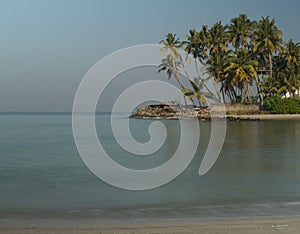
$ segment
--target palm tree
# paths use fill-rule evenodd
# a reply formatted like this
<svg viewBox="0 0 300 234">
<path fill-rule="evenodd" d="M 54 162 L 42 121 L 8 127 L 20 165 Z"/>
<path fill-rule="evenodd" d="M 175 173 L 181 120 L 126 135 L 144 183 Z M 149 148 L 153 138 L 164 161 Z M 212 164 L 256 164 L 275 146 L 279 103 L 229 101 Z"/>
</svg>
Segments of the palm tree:
<svg viewBox="0 0 300 234">
<path fill-rule="evenodd" d="M 271 78 L 273 74 L 272 55 L 277 52 L 281 50 L 282 37 L 282 33 L 277 27 L 275 24 L 275 19 L 270 20 L 268 15 L 266 18 L 262 17 L 262 18 L 256 25 L 256 27 L 253 33 L 252 44 L 253 42 L 253 52 L 260 54 L 262 57 L 269 61 L 269 66 L 270 76 Z"/>
<path fill-rule="evenodd" d="M 229 57 L 230 62 L 224 71 L 228 73 L 227 79 L 229 79 L 231 84 L 241 91 L 242 102 L 247 102 L 245 101 L 251 102 L 251 95 L 254 96 L 254 91 L 253 93 L 252 87 L 253 81 L 257 81 L 257 74 L 256 70 L 257 62 L 256 60 L 251 59 L 251 56 L 248 50 L 244 49 L 240 50 L 235 53 L 232 52 Z"/>
<path fill-rule="evenodd" d="M 163 54 L 167 52 L 169 53 L 169 54 L 173 59 L 173 61 L 180 61 L 182 68 L 185 73 L 186 76 L 189 80 L 189 75 L 185 67 L 185 65 L 181 56 L 181 55 L 178 50 L 182 47 L 184 43 L 180 41 L 180 40 L 176 35 L 176 34 L 169 33 L 165 35 L 165 40 L 161 40 L 159 43 L 163 45 L 163 49 L 162 47 L 160 51 L 162 55 Z"/>
<path fill-rule="evenodd" d="M 201 48 L 200 41 L 198 35 L 199 34 L 195 29 L 191 29 L 193 30 L 190 30 L 188 35 L 186 35 L 187 41 L 185 41 L 184 40 L 183 45 L 185 45 L 185 52 L 186 50 L 187 54 L 191 54 L 193 57 L 193 58 L 197 59 L 198 57 L 202 57 L 202 55 L 200 53 Z"/>
<path fill-rule="evenodd" d="M 207 60 L 208 55 L 207 55 L 209 39 L 210 38 L 208 28 L 205 24 L 199 32 L 194 29 L 189 31 L 189 35 L 186 35 L 187 41 L 182 42 L 184 46 L 185 44 L 185 50 L 187 54 L 186 60 L 187 58 L 189 62 L 194 59 L 195 67 L 198 77 L 193 79 L 196 79 L 201 80 L 201 77 L 199 72 L 198 63 L 199 62 L 203 65 L 205 65 L 205 61 Z M 207 90 L 211 93 L 211 91 L 210 90 L 206 84 L 207 82 L 203 83 L 203 84 Z M 194 82 L 187 76 L 189 79 L 189 83 Z M 189 55 L 193 56 L 188 59 Z"/>
<path fill-rule="evenodd" d="M 272 96 L 276 94 L 278 94 L 278 90 L 279 90 L 281 85 L 279 81 L 273 77 L 266 77 L 260 82 L 259 83 L 260 90 L 259 93 L 260 95 L 264 95 L 265 97 Z"/>
<path fill-rule="evenodd" d="M 200 78 L 198 64 L 197 60 L 198 62 L 199 60 L 202 64 L 205 57 L 203 50 L 204 47 L 201 41 L 200 42 L 199 33 L 194 29 L 189 31 L 189 35 L 186 35 L 187 41 L 185 41 L 184 40 L 183 45 L 185 45 L 185 50 L 187 54 L 186 60 L 189 57 L 187 56 L 192 55 L 192 59 L 194 60 L 196 72 Z"/>
<path fill-rule="evenodd" d="M 185 89 L 181 82 L 179 78 L 180 70 L 179 70 L 181 63 L 177 60 L 172 57 L 171 54 L 168 54 L 167 57 L 162 59 L 162 63 L 159 66 L 158 74 L 159 73 L 162 71 L 166 71 L 168 75 L 168 77 L 169 81 L 172 77 L 173 75 L 176 80 L 181 90 Z"/>
<path fill-rule="evenodd" d="M 176 34 L 168 33 L 165 39 L 160 42 L 163 46 L 160 52 L 169 52 L 168 56 L 162 60 L 159 71 L 167 70 L 169 80 L 174 76 L 185 96 L 192 100 L 196 98 L 199 102 L 199 105 L 205 105 L 205 96 L 199 87 L 202 86 L 210 92 L 206 87 L 206 83 L 207 79 L 201 79 L 200 76 L 199 64 L 204 65 L 204 73 L 208 79 L 213 79 L 219 100 L 222 95 L 224 101 L 229 98 L 232 101 L 237 101 L 241 95 L 243 102 L 250 101 L 253 94 L 254 96 L 253 85 L 256 84 L 258 94 L 264 94 L 267 96 L 289 92 L 294 95 L 300 86 L 300 47 L 299 43 L 295 43 L 291 40 L 282 46 L 282 33 L 275 24 L 275 20 L 268 17 L 262 17 L 258 22 L 250 20 L 244 13 L 230 20 L 230 25 L 223 25 L 221 21 L 214 24 L 210 29 L 205 25 L 198 31 L 194 29 L 189 31 L 185 42 L 181 42 Z M 198 75 L 196 79 L 192 81 L 188 75 L 179 50 L 180 47 L 184 47 L 188 61 L 195 61 L 196 70 Z M 179 78 L 179 70 L 185 72 L 187 78 L 191 85 L 191 88 L 184 88 Z M 262 95 L 260 96 L 261 103 L 263 101 Z"/>
<path fill-rule="evenodd" d="M 237 17 L 233 18 L 230 22 L 231 22 L 230 26 L 228 27 L 228 31 L 230 34 L 230 38 L 232 46 L 237 50 L 237 49 L 242 47 L 247 48 L 249 44 L 249 39 L 251 38 L 253 29 L 256 22 L 252 22 L 245 14 L 242 14 Z"/>
<path fill-rule="evenodd" d="M 192 55 L 193 59 L 196 60 L 198 59 L 199 62 L 204 65 L 204 62 L 207 58 L 207 54 L 209 39 L 210 38 L 207 26 L 202 26 L 202 28 L 199 32 L 194 29 L 189 31 L 189 35 L 186 35 L 187 41 L 182 42 L 184 46 L 185 44 L 185 50 L 187 53 L 187 55 Z M 196 65 L 197 67 L 197 62 Z"/>
<path fill-rule="evenodd" d="M 199 60 L 204 66 L 204 60 L 206 60 L 208 56 L 208 53 L 210 45 L 211 37 L 210 32 L 207 25 L 203 25 L 199 32 L 198 33 L 198 37 L 201 43 L 201 51 L 203 58 L 202 62 L 201 60 Z"/>
<path fill-rule="evenodd" d="M 182 43 L 178 37 L 177 38 L 176 34 L 168 33 L 167 35 L 166 33 L 165 39 L 160 41 L 159 43 L 163 45 L 163 47 L 161 50 L 162 53 L 169 52 L 169 53 L 173 59 L 178 59 L 181 57 L 178 51 L 179 47 L 180 49 L 182 45 Z"/>
<path fill-rule="evenodd" d="M 274 68 L 275 66 L 274 72 L 275 70 L 273 77 L 268 77 L 264 78 L 262 82 L 260 82 L 260 90 L 267 96 L 280 95 L 284 95 L 288 93 L 292 96 L 294 96 L 297 90 L 299 90 L 300 84 L 299 73 L 295 67 L 288 63 L 285 56 L 281 55 L 274 57 Z"/>
<path fill-rule="evenodd" d="M 210 50 L 210 54 L 215 53 L 223 53 L 227 52 L 227 47 L 229 43 L 230 39 L 230 35 L 227 30 L 227 26 L 224 26 L 221 21 L 220 21 L 213 25 L 209 31 L 210 38 L 209 39 Z"/>
<path fill-rule="evenodd" d="M 286 69 L 284 69 L 285 73 L 285 83 L 287 87 L 288 92 L 294 96 L 295 96 L 297 90 L 299 96 L 300 86 L 300 43 L 294 43 L 293 40 L 289 40 L 285 45 L 285 46 L 282 53 L 282 58 L 286 65 Z"/>
<path fill-rule="evenodd" d="M 281 95 L 284 94 L 289 93 L 291 97 L 292 96 L 295 96 L 296 91 L 299 90 L 300 85 L 300 81 L 298 77 L 295 76 L 295 72 L 291 69 L 288 68 L 284 70 L 279 72 L 278 73 L 276 76 L 276 80 L 279 80 L 280 84 L 279 89 L 278 87 L 277 93 Z"/>
<path fill-rule="evenodd" d="M 287 66 L 291 68 L 291 67 L 294 68 L 297 73 L 299 72 L 300 60 L 300 44 L 298 43 L 294 43 L 293 40 L 289 40 L 285 45 L 285 46 L 282 51 L 282 56 L 283 60 Z"/>
<path fill-rule="evenodd" d="M 208 90 L 209 91 L 205 91 L 202 89 L 206 88 L 206 84 L 209 80 L 209 78 L 205 79 L 201 79 L 199 76 L 198 78 L 194 78 L 194 81 L 190 80 L 189 79 L 192 88 L 184 88 L 183 90 L 183 94 L 188 97 L 189 100 L 193 101 L 193 98 L 196 98 L 198 102 L 199 106 L 206 106 L 207 104 L 207 98 L 214 99 L 216 99 L 212 93 Z"/>
<path fill-rule="evenodd" d="M 300 84 L 299 61 L 300 63 L 299 57 L 300 59 L 300 49 L 299 45 L 296 45 L 299 43 L 293 43 L 291 39 L 285 46 L 282 51 L 282 52 L 279 56 L 275 57 L 275 68 L 276 68 L 274 77 L 279 83 L 277 93 L 281 95 L 286 93 L 287 92 L 292 96 L 294 96 L 297 90 L 299 90 Z"/>
<path fill-rule="evenodd" d="M 212 83 L 216 84 L 221 83 L 221 86 L 219 90 L 219 87 L 215 86 L 219 100 L 220 100 L 220 90 L 224 101 L 225 99 L 225 94 L 228 90 L 229 87 L 226 86 L 224 82 L 226 75 L 225 71 L 224 71 L 227 66 L 228 61 L 228 57 L 226 54 L 222 53 L 212 53 L 209 57 L 206 63 L 205 70 L 207 71 L 203 74 L 207 75 L 208 78 L 211 78 L 215 81 Z"/>
</svg>

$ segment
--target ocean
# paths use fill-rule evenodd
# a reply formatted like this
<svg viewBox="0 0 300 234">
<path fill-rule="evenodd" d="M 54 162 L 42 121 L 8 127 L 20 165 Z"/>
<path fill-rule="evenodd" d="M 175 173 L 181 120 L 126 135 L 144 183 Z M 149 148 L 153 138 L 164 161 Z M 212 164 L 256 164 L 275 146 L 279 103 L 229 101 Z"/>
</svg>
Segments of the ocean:
<svg viewBox="0 0 300 234">
<path fill-rule="evenodd" d="M 29 218 L 36 217 L 85 217 L 121 219 L 131 217 L 145 218 L 150 217 L 201 217 L 205 218 L 224 217 L 273 216 L 300 215 L 300 120 L 251 121 L 227 122 L 226 138 L 220 155 L 216 163 L 208 173 L 203 176 L 198 175 L 199 166 L 209 141 L 211 122 L 200 122 L 201 137 L 195 156 L 185 171 L 168 184 L 147 191 L 132 191 L 113 187 L 95 176 L 87 167 L 79 155 L 73 138 L 71 113 L 1 113 L 0 119 L 0 222 L 4 222 L 6 218 L 23 217 Z M 161 149 L 149 156 L 138 157 L 127 152 L 118 145 L 113 136 L 110 126 L 110 113 L 97 113 L 96 118 L 97 133 L 106 150 L 116 162 L 131 168 L 152 168 L 168 160 L 177 147 L 180 137 L 179 121 L 173 120 L 161 120 L 168 131 L 166 142 Z M 149 140 L 148 128 L 153 120 L 131 119 L 130 124 L 132 135 L 141 142 Z"/>
</svg>

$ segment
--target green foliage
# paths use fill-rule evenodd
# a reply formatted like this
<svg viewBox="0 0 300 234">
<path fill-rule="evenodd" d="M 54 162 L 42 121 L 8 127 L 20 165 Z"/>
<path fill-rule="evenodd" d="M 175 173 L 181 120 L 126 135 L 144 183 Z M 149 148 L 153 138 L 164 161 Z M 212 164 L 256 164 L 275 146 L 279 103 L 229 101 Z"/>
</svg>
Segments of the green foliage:
<svg viewBox="0 0 300 234">
<path fill-rule="evenodd" d="M 188 97 L 189 100 L 197 99 L 198 101 L 199 106 L 206 106 L 207 104 L 207 98 L 214 100 L 216 100 L 216 98 L 213 93 L 212 93 L 208 91 L 204 91 L 205 86 L 208 81 L 208 79 L 203 80 L 199 78 L 194 78 L 194 81 L 190 80 L 189 81 L 191 85 L 192 89 L 188 88 L 184 88 L 182 91 L 184 95 L 184 96 Z"/>
<path fill-rule="evenodd" d="M 275 19 L 271 19 L 269 16 L 263 17 L 257 21 L 252 21 L 246 15 L 242 14 L 230 20 L 230 24 L 224 24 L 220 21 L 214 24 L 210 27 L 203 25 L 200 30 L 190 29 L 185 41 L 180 41 L 176 34 L 168 33 L 165 39 L 160 42 L 163 46 L 160 51 L 163 53 L 170 53 L 162 60 L 162 64 L 159 67 L 159 71 L 166 71 L 169 79 L 173 77 L 176 79 L 185 97 L 192 101 L 197 99 L 200 105 L 206 102 L 207 96 L 205 92 L 211 93 L 204 84 L 203 90 L 196 88 L 197 84 L 190 81 L 191 88 L 184 87 L 179 78 L 178 73 L 185 74 L 187 79 L 191 80 L 183 61 L 179 49 L 184 49 L 186 53 L 186 59 L 190 64 L 193 60 L 199 81 L 209 79 L 213 81 L 218 98 L 234 103 L 240 102 L 249 103 L 256 99 L 259 94 L 259 100 L 263 103 L 263 97 L 278 95 L 282 95 L 288 93 L 295 97 L 300 87 L 300 44 L 291 40 L 287 42 L 283 42 L 282 37 L 282 33 L 275 23 Z M 202 64 L 204 67 L 197 67 Z"/>
<path fill-rule="evenodd" d="M 272 113 L 277 114 L 296 114 L 300 113 L 300 98 L 282 98 L 278 95 L 274 95 L 276 96 L 271 96 L 266 98 L 264 102 L 264 107 Z"/>
</svg>

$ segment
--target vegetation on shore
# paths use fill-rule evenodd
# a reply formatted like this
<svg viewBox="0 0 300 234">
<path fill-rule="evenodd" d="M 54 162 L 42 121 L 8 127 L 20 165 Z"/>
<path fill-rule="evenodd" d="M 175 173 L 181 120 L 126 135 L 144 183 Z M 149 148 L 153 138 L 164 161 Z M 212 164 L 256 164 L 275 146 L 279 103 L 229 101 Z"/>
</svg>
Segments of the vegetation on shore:
<svg viewBox="0 0 300 234">
<path fill-rule="evenodd" d="M 178 85 L 181 90 L 186 101 L 190 100 L 193 105 L 201 107 L 207 106 L 207 99 L 214 99 L 222 100 L 232 103 L 250 103 L 257 102 L 263 105 L 265 102 L 265 107 L 273 113 L 299 113 L 300 105 L 300 101 L 295 97 L 299 95 L 300 81 L 300 44 L 293 41 L 292 39 L 284 42 L 282 38 L 282 33 L 276 25 L 275 20 L 268 17 L 263 17 L 258 21 L 252 21 L 246 15 L 242 14 L 237 17 L 231 19 L 230 23 L 225 25 L 220 21 L 211 26 L 210 28 L 206 25 L 202 26 L 200 30 L 192 29 L 186 36 L 186 40 L 182 41 L 174 33 L 168 33 L 165 39 L 160 42 L 163 46 L 161 53 L 165 55 L 159 68 L 159 72 L 166 71 L 169 79 L 173 78 L 177 81 Z M 197 77 L 190 77 L 186 70 L 184 60 L 195 65 Z M 179 73 L 184 74 L 188 80 L 190 87 L 184 87 L 183 83 L 180 79 Z M 215 84 L 215 92 L 208 88 L 207 83 L 212 79 Z M 278 101 L 282 96 L 287 95 L 294 98 L 290 101 L 284 100 Z M 183 58 L 178 49 L 183 49 L 186 53 L 186 58 Z"/>
<path fill-rule="evenodd" d="M 268 97 L 265 99 L 264 106 L 270 113 L 277 114 L 300 114 L 300 99 L 298 98 L 282 98 L 278 95 L 276 95 L 274 96 Z"/>
</svg>

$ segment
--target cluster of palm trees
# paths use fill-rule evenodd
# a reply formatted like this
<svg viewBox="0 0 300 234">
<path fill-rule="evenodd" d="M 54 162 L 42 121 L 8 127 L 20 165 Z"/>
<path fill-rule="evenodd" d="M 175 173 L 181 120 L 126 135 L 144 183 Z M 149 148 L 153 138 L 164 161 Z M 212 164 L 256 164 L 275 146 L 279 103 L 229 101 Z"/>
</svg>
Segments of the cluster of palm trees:
<svg viewBox="0 0 300 234">
<path fill-rule="evenodd" d="M 215 82 L 218 98 L 222 98 L 231 102 L 239 102 L 250 103 L 254 101 L 262 102 L 265 97 L 278 94 L 282 95 L 288 92 L 290 96 L 294 96 L 299 92 L 300 82 L 300 47 L 299 43 L 295 43 L 291 40 L 284 42 L 282 38 L 282 33 L 275 24 L 275 20 L 268 17 L 263 17 L 258 21 L 251 21 L 246 15 L 242 14 L 237 17 L 233 18 L 228 25 L 223 25 L 221 21 L 214 24 L 211 28 L 204 26 L 198 31 L 194 29 L 189 31 L 185 41 L 180 41 L 176 34 L 168 33 L 165 39 L 160 42 L 163 46 L 162 52 L 167 52 L 166 56 L 159 67 L 159 71 L 166 71 L 170 80 L 173 76 L 176 79 L 185 97 L 191 100 L 195 105 L 195 98 L 198 102 L 198 105 L 205 105 L 207 98 L 215 96 L 205 85 L 211 79 Z M 179 53 L 179 49 L 185 50 L 186 54 L 186 59 L 190 62 L 194 61 L 198 76 L 191 79 L 187 74 L 181 54 Z M 185 74 L 190 83 L 190 88 L 184 87 L 180 79 L 179 73 Z"/>
</svg>

